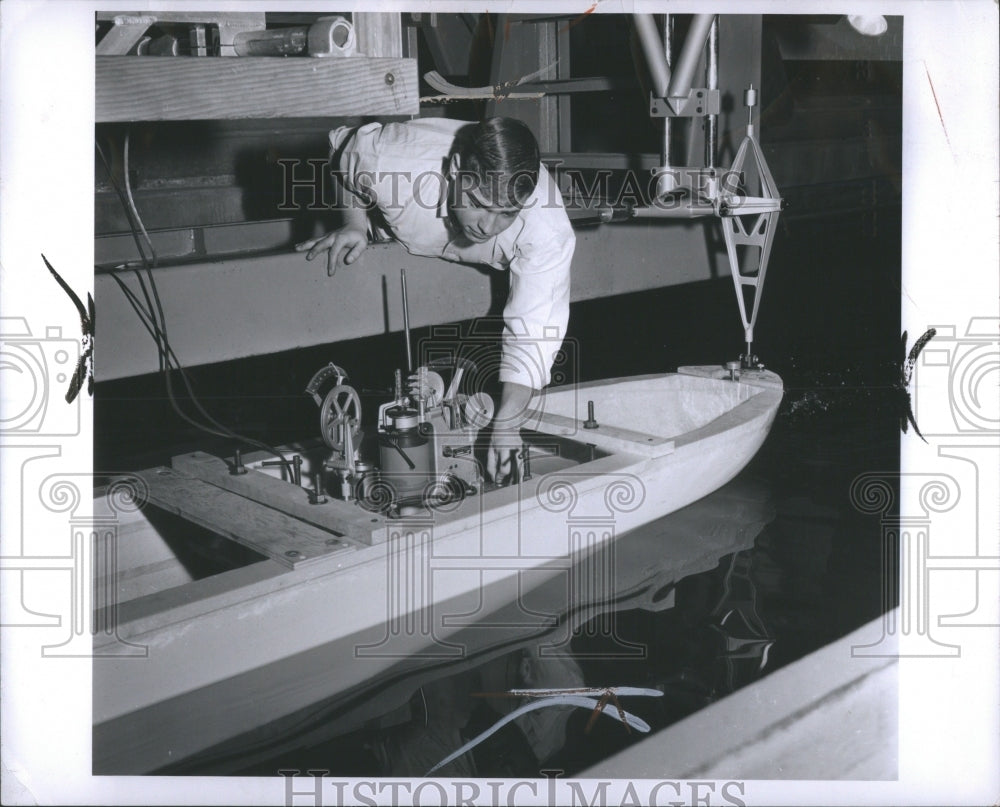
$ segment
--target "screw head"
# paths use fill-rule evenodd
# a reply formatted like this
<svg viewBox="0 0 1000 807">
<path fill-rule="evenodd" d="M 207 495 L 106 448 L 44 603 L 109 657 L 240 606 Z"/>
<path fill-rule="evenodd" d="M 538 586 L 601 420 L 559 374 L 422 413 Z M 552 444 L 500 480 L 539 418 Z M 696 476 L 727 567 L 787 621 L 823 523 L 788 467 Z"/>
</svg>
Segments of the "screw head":
<svg viewBox="0 0 1000 807">
<path fill-rule="evenodd" d="M 302 556 L 300 552 L 296 550 L 289 550 L 284 553 L 286 557 L 291 558 L 297 558 Z"/>
</svg>

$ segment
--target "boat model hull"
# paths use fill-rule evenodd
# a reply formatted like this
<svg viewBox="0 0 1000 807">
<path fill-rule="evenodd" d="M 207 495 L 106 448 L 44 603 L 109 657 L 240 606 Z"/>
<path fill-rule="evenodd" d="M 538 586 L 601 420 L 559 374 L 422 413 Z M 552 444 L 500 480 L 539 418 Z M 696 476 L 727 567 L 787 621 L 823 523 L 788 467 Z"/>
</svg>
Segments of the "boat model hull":
<svg viewBox="0 0 1000 807">
<path fill-rule="evenodd" d="M 199 579 L 144 588 L 135 582 L 127 600 L 107 605 L 117 615 L 95 639 L 94 696 L 94 767 L 96 773 L 147 773 L 293 714 L 337 693 L 348 693 L 412 660 L 460 660 L 469 649 L 451 638 L 468 625 L 489 623 L 489 615 L 519 600 L 524 591 L 562 574 L 567 580 L 565 611 L 613 598 L 604 574 L 574 574 L 597 557 L 606 568 L 615 539 L 700 499 L 730 481 L 754 456 L 770 431 L 782 394 L 780 378 L 766 371 L 744 371 L 738 380 L 729 380 L 723 368 L 683 368 L 677 373 L 609 380 L 548 392 L 526 426 L 538 454 L 530 477 L 517 484 L 392 518 L 365 512 L 354 522 L 370 524 L 369 542 L 340 534 L 329 548 L 290 567 L 267 558 Z M 129 578 L 129 538 L 151 540 L 143 507 L 121 514 L 118 592 Z M 562 463 L 557 456 L 569 443 L 587 449 L 582 462 Z M 178 470 L 153 469 L 141 476 L 152 491 L 157 479 L 178 475 Z M 552 618 L 518 608 L 526 627 Z M 591 400 L 598 427 L 584 428 Z M 678 577 L 685 575 L 685 557 L 676 557 Z M 110 494 L 94 506 L 114 507 Z M 156 558 L 147 551 L 146 568 L 156 566 Z"/>
</svg>

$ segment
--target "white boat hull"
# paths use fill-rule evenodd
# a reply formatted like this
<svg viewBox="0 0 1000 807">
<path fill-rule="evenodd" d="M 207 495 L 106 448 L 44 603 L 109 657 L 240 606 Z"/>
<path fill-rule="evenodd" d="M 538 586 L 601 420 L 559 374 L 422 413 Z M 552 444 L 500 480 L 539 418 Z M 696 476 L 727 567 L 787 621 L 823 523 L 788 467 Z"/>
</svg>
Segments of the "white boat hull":
<svg viewBox="0 0 1000 807">
<path fill-rule="evenodd" d="M 591 443 L 604 455 L 576 467 L 534 474 L 530 480 L 443 508 L 380 523 L 372 546 L 348 545 L 318 561 L 289 569 L 267 560 L 117 604 L 118 621 L 95 639 L 94 696 L 94 765 L 99 773 L 147 773 L 341 692 L 348 692 L 412 658 L 461 659 L 467 648 L 450 640 L 464 625 L 488 623 L 488 615 L 516 601 L 524 590 L 561 574 L 568 578 L 566 609 L 613 597 L 598 577 L 574 580 L 572 570 L 619 536 L 692 503 L 728 482 L 749 462 L 766 438 L 781 400 L 781 379 L 764 371 L 729 382 L 714 368 L 694 368 L 675 374 L 605 381 L 550 393 L 532 426 L 540 433 Z M 587 402 L 593 400 L 598 429 L 581 429 Z M 541 617 L 524 609 L 525 625 Z"/>
</svg>

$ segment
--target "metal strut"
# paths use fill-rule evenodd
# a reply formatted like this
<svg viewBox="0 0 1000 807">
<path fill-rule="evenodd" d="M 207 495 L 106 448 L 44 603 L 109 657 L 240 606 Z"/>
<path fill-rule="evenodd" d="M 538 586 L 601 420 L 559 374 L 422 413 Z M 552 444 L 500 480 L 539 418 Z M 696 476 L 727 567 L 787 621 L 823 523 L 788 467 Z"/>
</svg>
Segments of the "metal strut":
<svg viewBox="0 0 1000 807">
<path fill-rule="evenodd" d="M 753 108 L 756 104 L 756 90 L 751 85 L 744 95 L 744 101 L 748 109 L 747 133 L 739 147 L 728 174 L 728 179 L 741 178 L 738 187 L 725 189 L 718 199 L 717 212 L 720 217 L 747 347 L 743 362 L 747 368 L 757 363 L 752 351 L 754 329 L 778 216 L 784 205 L 756 137 L 753 121 Z M 744 185 L 745 169 L 753 163 L 760 183 L 760 196 L 746 195 Z M 751 259 L 742 267 L 738 247 L 760 250 L 755 263 L 749 252 L 744 253 Z M 749 314 L 745 291 L 752 288 L 752 301 Z"/>
<path fill-rule="evenodd" d="M 624 218 L 657 218 L 690 219 L 716 215 L 721 223 L 746 342 L 746 354 L 740 358 L 744 367 L 755 367 L 759 364 L 752 352 L 754 329 L 778 216 L 784 206 L 755 134 L 753 115 L 757 93 L 752 85 L 743 93 L 748 112 L 747 130 L 728 172 L 715 169 L 718 129 L 719 97 L 718 80 L 719 26 L 716 15 L 694 14 L 684 43 L 673 65 L 670 30 L 671 14 L 664 15 L 664 37 L 661 41 L 653 14 L 634 14 L 635 31 L 652 78 L 650 116 L 664 118 L 664 139 L 662 160 L 655 195 L 648 206 L 633 207 L 626 211 L 601 210 L 601 221 L 618 221 L 624 211 Z M 705 119 L 705 168 L 674 169 L 670 159 L 670 124 L 673 117 L 701 117 Z M 705 50 L 705 88 L 692 87 L 694 72 Z M 748 195 L 747 171 L 752 168 L 759 184 L 759 195 Z"/>
</svg>

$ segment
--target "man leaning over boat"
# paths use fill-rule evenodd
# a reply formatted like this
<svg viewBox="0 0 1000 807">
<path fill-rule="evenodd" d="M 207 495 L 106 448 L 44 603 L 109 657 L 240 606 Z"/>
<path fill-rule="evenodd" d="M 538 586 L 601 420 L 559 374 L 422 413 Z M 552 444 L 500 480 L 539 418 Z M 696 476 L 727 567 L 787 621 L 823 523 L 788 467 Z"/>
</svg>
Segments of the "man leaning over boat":
<svg viewBox="0 0 1000 807">
<path fill-rule="evenodd" d="M 402 123 L 372 123 L 356 128 L 342 127 L 330 132 L 331 156 L 335 179 L 346 192 L 341 228 L 297 245 L 310 261 L 326 250 L 328 273 L 357 261 L 368 247 L 369 213 L 377 215 L 392 236 L 412 254 L 509 270 L 510 290 L 505 306 L 500 369 L 500 400 L 492 423 L 486 470 L 497 482 L 517 476 L 519 429 L 532 398 L 550 382 L 552 362 L 567 332 L 570 292 L 570 266 L 576 241 L 556 183 L 540 161 L 537 141 L 525 123 L 511 118 L 492 117 L 477 123 L 429 117 Z"/>
</svg>

